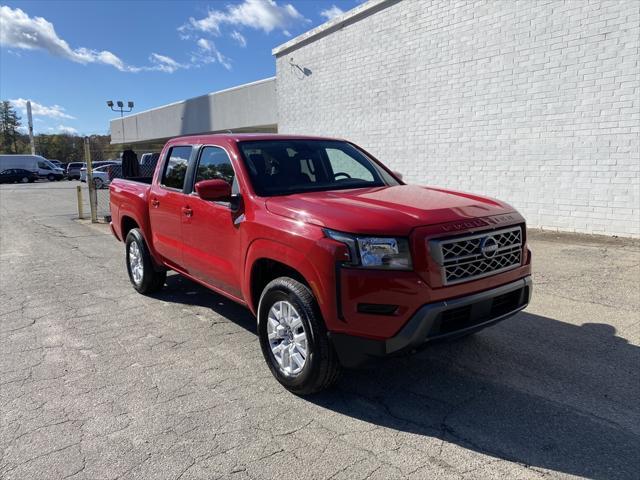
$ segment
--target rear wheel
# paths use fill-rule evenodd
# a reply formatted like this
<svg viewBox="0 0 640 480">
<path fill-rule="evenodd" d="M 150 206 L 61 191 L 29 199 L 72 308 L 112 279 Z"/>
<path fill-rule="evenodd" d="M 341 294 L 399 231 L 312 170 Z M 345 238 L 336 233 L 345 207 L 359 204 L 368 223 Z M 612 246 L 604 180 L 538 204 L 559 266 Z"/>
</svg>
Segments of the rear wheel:
<svg viewBox="0 0 640 480">
<path fill-rule="evenodd" d="M 155 292 L 161 289 L 164 285 L 166 277 L 166 270 L 158 271 L 154 268 L 152 259 L 145 241 L 139 229 L 135 228 L 130 230 L 126 238 L 126 260 L 129 277 L 132 284 L 137 291 L 142 294 L 147 294 Z"/>
<path fill-rule="evenodd" d="M 291 278 L 281 277 L 269 283 L 263 291 L 258 308 L 258 333 L 264 358 L 276 379 L 287 389 L 293 393 L 300 395 L 312 394 L 328 388 L 334 384 L 339 376 L 341 368 L 334 350 L 328 339 L 327 332 L 314 296 L 308 287 Z"/>
</svg>

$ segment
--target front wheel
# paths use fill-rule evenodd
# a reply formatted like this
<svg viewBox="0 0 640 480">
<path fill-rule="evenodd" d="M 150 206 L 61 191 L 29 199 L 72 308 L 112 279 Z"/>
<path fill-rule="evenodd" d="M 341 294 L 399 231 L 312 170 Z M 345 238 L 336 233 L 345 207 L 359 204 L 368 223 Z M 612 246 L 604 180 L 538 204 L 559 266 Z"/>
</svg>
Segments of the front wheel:
<svg viewBox="0 0 640 480">
<path fill-rule="evenodd" d="M 103 188 L 104 184 L 104 181 L 100 178 L 94 178 L 94 184 L 96 189 L 100 189 Z"/>
<path fill-rule="evenodd" d="M 48 174 L 47 177 L 48 181 L 50 181 L 50 182 L 55 180 L 55 176 L 52 174 Z"/>
<path fill-rule="evenodd" d="M 341 368 L 335 352 L 330 342 L 314 296 L 309 288 L 296 280 L 286 277 L 280 277 L 270 282 L 263 291 L 258 308 L 258 333 L 263 355 L 273 375 L 286 389 L 297 395 L 313 394 L 330 387 L 337 381 Z"/>
<path fill-rule="evenodd" d="M 127 233 L 126 242 L 126 258 L 127 268 L 130 280 L 136 291 L 142 294 L 147 294 L 155 292 L 161 289 L 164 285 L 166 274 L 166 270 L 158 271 L 154 268 L 153 262 L 145 241 L 139 229 L 135 228 Z"/>
</svg>

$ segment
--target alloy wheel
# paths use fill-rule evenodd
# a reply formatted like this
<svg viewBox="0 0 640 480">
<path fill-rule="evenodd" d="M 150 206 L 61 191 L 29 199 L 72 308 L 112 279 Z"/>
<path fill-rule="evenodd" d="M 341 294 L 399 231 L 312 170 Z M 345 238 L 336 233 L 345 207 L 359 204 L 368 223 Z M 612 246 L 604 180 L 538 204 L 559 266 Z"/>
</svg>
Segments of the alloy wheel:
<svg viewBox="0 0 640 480">
<path fill-rule="evenodd" d="M 144 268 L 142 255 L 139 247 L 136 241 L 134 241 L 129 244 L 129 265 L 132 277 L 136 285 L 140 285 L 142 281 L 143 276 L 144 272 Z"/>
<path fill-rule="evenodd" d="M 269 310 L 266 327 L 271 351 L 281 371 L 288 376 L 297 376 L 303 369 L 306 363 L 308 349 L 306 332 L 300 315 L 293 305 L 287 301 L 277 301 Z"/>
</svg>

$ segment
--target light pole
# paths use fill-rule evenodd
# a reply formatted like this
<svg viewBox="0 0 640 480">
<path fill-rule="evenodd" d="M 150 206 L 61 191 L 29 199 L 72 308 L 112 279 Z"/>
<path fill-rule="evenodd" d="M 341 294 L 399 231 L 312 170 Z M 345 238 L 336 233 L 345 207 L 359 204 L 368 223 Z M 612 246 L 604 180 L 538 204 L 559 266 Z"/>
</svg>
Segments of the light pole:
<svg viewBox="0 0 640 480">
<path fill-rule="evenodd" d="M 107 106 L 110 107 L 112 111 L 116 111 L 120 112 L 121 116 L 122 133 L 123 141 L 123 149 L 125 142 L 125 131 L 124 126 L 123 113 L 128 113 L 132 111 L 134 107 L 134 101 L 128 101 L 127 104 L 128 110 L 124 110 L 124 102 L 120 100 L 116 102 L 116 106 L 114 109 L 114 102 L 110 100 L 107 102 Z"/>
<path fill-rule="evenodd" d="M 31 154 L 35 156 L 35 145 L 33 133 L 33 126 L 32 111 L 31 102 L 27 100 L 26 108 L 27 106 L 28 126 L 28 130 L 30 142 Z"/>
</svg>

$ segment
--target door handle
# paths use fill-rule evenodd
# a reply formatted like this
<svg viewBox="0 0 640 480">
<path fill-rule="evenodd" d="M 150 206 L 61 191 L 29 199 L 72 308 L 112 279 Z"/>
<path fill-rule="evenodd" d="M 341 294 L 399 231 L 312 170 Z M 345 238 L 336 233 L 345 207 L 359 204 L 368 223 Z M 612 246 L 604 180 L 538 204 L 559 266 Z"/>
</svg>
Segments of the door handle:
<svg viewBox="0 0 640 480">
<path fill-rule="evenodd" d="M 159 207 L 160 203 L 158 199 L 157 198 L 153 198 L 151 201 L 151 203 L 152 207 L 156 208 Z"/>
<path fill-rule="evenodd" d="M 183 206 L 182 210 L 185 216 L 190 217 L 193 215 L 193 210 L 188 206 L 184 207 Z"/>
</svg>

